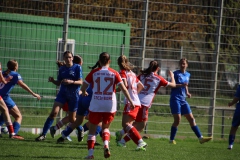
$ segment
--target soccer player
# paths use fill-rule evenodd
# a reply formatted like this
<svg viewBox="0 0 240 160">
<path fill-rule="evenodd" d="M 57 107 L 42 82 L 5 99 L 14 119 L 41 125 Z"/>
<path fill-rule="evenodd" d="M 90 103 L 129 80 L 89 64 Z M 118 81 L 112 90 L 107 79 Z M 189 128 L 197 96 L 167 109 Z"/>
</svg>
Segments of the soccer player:
<svg viewBox="0 0 240 160">
<path fill-rule="evenodd" d="M 181 120 L 181 115 L 184 115 L 188 121 L 191 127 L 195 134 L 198 138 L 201 144 L 207 142 L 213 138 L 211 137 L 203 137 L 196 123 L 188 102 L 186 100 L 186 94 L 191 99 L 191 95 L 188 90 L 188 86 L 190 77 L 190 73 L 186 71 L 186 70 L 188 66 L 188 61 L 186 58 L 182 58 L 179 62 L 180 69 L 173 72 L 174 73 L 174 77 L 176 84 L 176 88 L 172 88 L 171 90 L 170 101 L 170 105 L 172 116 L 173 114 L 174 121 L 171 127 L 170 138 L 170 139 L 169 143 L 174 144 L 176 144 L 176 141 L 174 139 L 177 132 L 177 128 Z"/>
<path fill-rule="evenodd" d="M 5 123 L 8 129 L 9 134 L 9 138 L 16 139 L 20 139 L 20 140 L 24 139 L 24 138 L 18 135 L 15 135 L 14 130 L 11 119 L 9 113 L 8 109 L 4 101 L 0 95 L 0 111 L 2 112 L 1 117 Z M 4 78 L 2 74 L 1 62 L 0 65 L 0 86 L 1 86 L 7 83 L 7 82 Z M 0 127 L 0 132 L 1 132 L 1 125 Z M 0 133 L 0 137 L 1 137 L 1 133 Z"/>
<path fill-rule="evenodd" d="M 10 92 L 14 87 L 17 84 L 22 88 L 27 91 L 39 100 L 41 99 L 41 96 L 35 93 L 24 83 L 22 78 L 20 74 L 17 72 L 18 68 L 18 64 L 16 60 L 9 60 L 7 64 L 7 70 L 3 72 L 3 75 L 7 83 L 2 85 L 0 89 L 0 95 L 4 101 L 8 109 L 10 114 L 13 116 L 15 121 L 13 123 L 14 133 L 16 137 L 19 136 L 19 138 L 17 139 L 22 139 L 24 138 L 18 135 L 18 133 L 22 120 L 22 116 L 20 111 L 15 103 L 11 98 L 9 95 Z M 4 122 L 3 118 L 0 118 L 1 119 L 1 123 Z M 9 122 L 9 120 L 5 121 L 8 122 Z"/>
<path fill-rule="evenodd" d="M 240 105 L 239 101 L 240 97 L 240 85 L 238 85 L 238 87 L 234 96 L 234 97 L 231 102 L 228 103 L 229 108 L 230 107 L 235 104 L 236 104 L 236 109 L 235 109 L 232 121 L 232 124 L 229 135 L 229 141 L 228 139 L 229 144 L 228 148 L 230 151 L 233 147 L 234 142 L 236 133 L 240 124 Z"/>
<path fill-rule="evenodd" d="M 93 159 L 94 149 L 94 144 L 96 140 L 95 132 L 97 127 L 100 122 L 102 122 L 102 138 L 104 145 L 104 157 L 109 159 L 110 155 L 109 144 L 110 136 L 110 132 L 109 128 L 111 123 L 114 118 L 117 109 L 116 104 L 116 96 L 115 91 L 116 84 L 122 90 L 129 102 L 130 109 L 134 109 L 134 104 L 128 92 L 128 91 L 124 85 L 118 72 L 110 68 L 110 55 L 106 52 L 102 52 L 99 56 L 99 61 L 100 67 L 93 70 L 88 74 L 81 88 L 82 94 L 83 96 L 87 96 L 88 94 L 86 90 L 90 84 L 93 88 L 92 89 L 93 93 L 89 108 L 89 121 L 88 146 L 88 156 L 84 159 Z"/>
<path fill-rule="evenodd" d="M 141 132 L 144 128 L 147 122 L 148 118 L 148 110 L 151 108 L 152 102 L 157 92 L 160 88 L 161 86 L 166 87 L 174 87 L 176 86 L 173 74 L 170 70 L 168 73 L 170 78 L 171 78 L 171 82 L 169 82 L 162 77 L 157 74 L 160 69 L 158 62 L 154 60 L 149 63 L 149 67 L 147 69 L 139 71 L 142 73 L 138 76 L 138 78 L 144 85 L 144 89 L 141 90 L 138 94 L 139 100 L 140 98 L 141 107 L 140 107 L 134 123 L 133 124 L 138 131 Z M 129 134 L 128 134 L 122 138 L 123 135 L 125 135 L 125 130 L 115 132 L 116 136 L 117 145 L 120 146 L 125 146 L 126 142 L 127 142 L 131 139 L 130 138 Z"/>
<path fill-rule="evenodd" d="M 128 90 L 130 96 L 133 101 L 135 108 L 133 109 L 132 110 L 129 102 L 126 98 L 124 99 L 125 105 L 123 112 L 122 119 L 122 124 L 123 130 L 121 131 L 128 134 L 128 135 L 133 141 L 137 146 L 136 150 L 146 150 L 147 143 L 143 141 L 140 134 L 137 129 L 133 126 L 133 122 L 137 119 L 137 115 L 141 113 L 140 112 L 141 104 L 139 99 L 138 94 L 144 87 L 137 77 L 135 73 L 131 71 L 133 67 L 131 67 L 126 56 L 123 55 L 118 58 L 118 63 L 120 70 L 120 75 L 123 81 L 125 86 Z M 118 136 L 117 141 L 117 145 L 121 146 L 125 146 L 125 143 L 122 143 L 122 141 L 118 141 L 120 139 Z"/>
<path fill-rule="evenodd" d="M 60 89 L 54 102 L 52 110 L 44 125 L 42 133 L 34 140 L 39 141 L 43 141 L 46 137 L 46 135 L 53 122 L 59 111 L 67 101 L 69 109 L 68 115 L 70 124 L 74 122 L 76 117 L 76 111 L 78 107 L 79 96 L 80 86 L 82 83 L 82 67 L 78 64 L 74 64 L 73 61 L 73 54 L 69 51 L 65 51 L 63 55 L 65 64 L 59 68 L 59 72 L 58 77 L 56 81 L 52 78 L 54 77 L 49 77 L 49 81 L 53 83 L 58 86 L 61 84 Z"/>
<path fill-rule="evenodd" d="M 67 124 L 69 125 L 72 123 L 69 123 L 69 119 L 68 115 L 66 116 L 62 119 L 57 122 L 55 126 L 51 126 L 50 129 L 50 133 L 53 139 L 55 136 L 56 131 L 63 127 L 63 126 Z M 82 57 L 78 55 L 74 55 L 73 59 L 73 63 L 78 64 L 82 66 L 83 65 L 83 61 Z M 62 110 L 68 113 L 68 103 L 65 103 L 62 108 Z M 57 61 L 57 64 L 59 68 L 64 65 L 65 65 L 65 63 L 60 61 Z M 82 133 L 81 126 L 77 127 L 77 129 L 81 131 L 77 133 L 79 134 L 77 135 L 81 134 L 82 138 L 83 138 L 84 133 Z M 69 135 L 68 137 L 67 135 L 66 139 L 69 139 L 67 140 L 72 141 Z"/>
</svg>

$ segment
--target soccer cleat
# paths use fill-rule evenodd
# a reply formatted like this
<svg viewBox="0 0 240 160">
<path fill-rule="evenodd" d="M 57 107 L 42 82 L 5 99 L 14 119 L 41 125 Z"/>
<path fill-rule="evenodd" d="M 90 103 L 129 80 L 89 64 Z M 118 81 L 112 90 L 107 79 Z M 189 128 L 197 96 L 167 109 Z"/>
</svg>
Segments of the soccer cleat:
<svg viewBox="0 0 240 160">
<path fill-rule="evenodd" d="M 213 138 L 211 137 L 203 137 L 199 139 L 199 142 L 202 144 L 211 140 Z"/>
<path fill-rule="evenodd" d="M 82 130 L 81 130 L 77 128 L 76 132 L 78 140 L 78 142 L 79 142 L 83 141 L 84 133 L 84 129 L 82 127 Z"/>
<path fill-rule="evenodd" d="M 84 158 L 85 159 L 94 159 L 94 157 L 95 156 L 91 155 Z"/>
<path fill-rule="evenodd" d="M 13 139 L 24 140 L 24 138 L 22 136 L 18 135 L 9 135 L 9 138 Z"/>
<path fill-rule="evenodd" d="M 46 135 L 40 134 L 42 135 L 39 135 L 36 139 L 35 137 L 35 141 L 42 141 L 46 139 Z"/>
<path fill-rule="evenodd" d="M 120 131 L 116 131 L 118 132 L 115 132 L 116 140 L 116 142 L 120 141 L 122 138 L 121 132 Z"/>
<path fill-rule="evenodd" d="M 54 126 L 51 126 L 50 129 L 50 133 L 53 139 L 55 137 L 56 129 L 55 131 Z"/>
<path fill-rule="evenodd" d="M 139 143 L 136 149 L 136 151 L 142 151 L 140 150 L 145 151 L 146 151 L 147 143 L 143 141 L 144 142 Z"/>
<path fill-rule="evenodd" d="M 227 149 L 230 150 L 232 150 L 233 146 L 234 145 L 229 145 Z"/>
<path fill-rule="evenodd" d="M 57 139 L 57 143 L 62 143 L 66 140 L 62 137 L 61 137 Z"/>
<path fill-rule="evenodd" d="M 169 142 L 170 144 L 174 144 L 175 146 L 176 142 L 175 140 L 170 140 Z"/>
<path fill-rule="evenodd" d="M 67 136 L 66 139 L 71 142 L 72 140 L 70 136 Z"/>
<path fill-rule="evenodd" d="M 120 141 L 118 141 L 117 144 L 117 146 L 122 147 L 126 147 L 126 144 Z"/>
<path fill-rule="evenodd" d="M 142 147 L 138 147 L 137 146 L 136 151 L 146 151 L 146 148 Z"/>
<path fill-rule="evenodd" d="M 104 156 L 105 158 L 109 158 L 110 156 L 110 151 L 108 147 L 104 147 Z"/>
</svg>

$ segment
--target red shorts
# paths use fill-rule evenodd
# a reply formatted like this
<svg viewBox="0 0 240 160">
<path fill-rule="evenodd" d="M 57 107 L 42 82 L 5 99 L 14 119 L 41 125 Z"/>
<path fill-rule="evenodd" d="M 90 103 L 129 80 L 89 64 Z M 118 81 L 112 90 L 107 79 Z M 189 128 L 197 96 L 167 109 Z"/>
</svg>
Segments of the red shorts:
<svg viewBox="0 0 240 160">
<path fill-rule="evenodd" d="M 148 107 L 141 105 L 141 109 L 140 107 L 137 115 L 137 116 L 135 120 L 137 122 L 143 122 L 148 120 L 148 111 L 149 107 Z"/>
<path fill-rule="evenodd" d="M 2 100 L 2 97 L 0 95 L 0 100 Z"/>
<path fill-rule="evenodd" d="M 136 122 L 140 122 L 147 121 L 148 119 L 148 107 L 141 105 L 141 107 L 139 106 L 135 106 L 134 110 L 130 110 L 129 106 L 127 105 L 125 105 L 124 109 L 123 114 L 126 114 L 132 117 Z"/>
<path fill-rule="evenodd" d="M 62 110 L 67 112 L 68 110 L 68 103 L 65 103 L 62 108 Z"/>
<path fill-rule="evenodd" d="M 97 125 L 101 122 L 105 123 L 103 124 L 108 124 L 112 122 L 114 118 L 116 112 L 112 113 L 108 112 L 93 112 L 89 111 L 89 119 L 90 123 Z"/>
<path fill-rule="evenodd" d="M 135 105 L 135 108 L 134 109 L 130 109 L 130 104 L 126 104 L 123 111 L 123 114 L 126 114 L 133 118 L 135 121 L 136 119 L 136 118 L 140 108 L 140 106 Z"/>
</svg>

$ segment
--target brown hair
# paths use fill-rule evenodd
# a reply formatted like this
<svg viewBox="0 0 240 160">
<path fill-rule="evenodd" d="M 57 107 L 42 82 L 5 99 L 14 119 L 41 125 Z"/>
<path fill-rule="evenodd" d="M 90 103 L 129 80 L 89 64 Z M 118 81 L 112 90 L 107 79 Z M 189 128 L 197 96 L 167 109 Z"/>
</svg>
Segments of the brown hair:
<svg viewBox="0 0 240 160">
<path fill-rule="evenodd" d="M 63 53 L 63 57 L 65 57 L 65 55 L 70 53 L 72 56 L 73 58 L 73 53 L 70 51 L 66 51 Z"/>
<path fill-rule="evenodd" d="M 155 72 L 159 66 L 158 62 L 155 60 L 154 60 L 149 63 L 149 67 L 148 68 L 144 70 L 140 70 L 141 74 L 145 75 L 146 76 L 147 76 L 153 72 Z"/>
<path fill-rule="evenodd" d="M 106 52 L 102 52 L 99 56 L 99 63 L 103 64 L 101 65 L 106 65 L 110 59 L 110 55 Z"/>
<path fill-rule="evenodd" d="M 180 64 L 184 61 L 186 61 L 187 65 L 188 64 L 188 60 L 186 58 L 182 58 L 179 60 L 179 64 Z"/>
<path fill-rule="evenodd" d="M 92 70 L 98 67 L 100 67 L 100 64 L 98 60 L 95 65 L 91 67 L 92 66 L 88 66 L 88 68 Z"/>
<path fill-rule="evenodd" d="M 78 64 L 82 63 L 82 57 L 79 55 L 74 55 L 73 59 L 73 63 Z"/>
<path fill-rule="evenodd" d="M 127 57 L 125 55 L 121 55 L 118 59 L 118 64 L 121 70 L 125 69 L 126 70 L 128 71 L 133 69 L 134 68 L 131 64 L 130 62 L 129 64 Z"/>
<path fill-rule="evenodd" d="M 82 61 L 82 57 L 78 55 L 74 55 L 73 59 L 73 63 L 78 64 L 80 64 Z M 64 65 L 65 65 L 65 62 L 63 61 L 57 61 L 56 64 L 58 65 L 58 69 L 59 68 Z"/>
<path fill-rule="evenodd" d="M 13 59 L 13 60 L 8 61 L 7 65 L 7 69 L 8 68 L 4 74 L 4 76 L 9 74 L 10 72 L 15 70 L 17 65 L 18 65 L 17 61 Z"/>
</svg>

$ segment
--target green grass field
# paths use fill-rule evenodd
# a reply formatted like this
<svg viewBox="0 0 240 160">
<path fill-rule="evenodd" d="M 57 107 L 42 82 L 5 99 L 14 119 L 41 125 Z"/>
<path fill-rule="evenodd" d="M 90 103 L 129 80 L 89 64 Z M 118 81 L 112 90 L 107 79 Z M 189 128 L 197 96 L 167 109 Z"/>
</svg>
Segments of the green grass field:
<svg viewBox="0 0 240 160">
<path fill-rule="evenodd" d="M 216 140 L 208 142 L 204 144 L 200 144 L 197 139 L 188 138 L 182 139 L 176 139 L 177 143 L 176 145 L 169 144 L 167 139 L 162 138 L 160 139 L 144 139 L 148 144 L 147 151 L 135 151 L 136 145 L 132 142 L 127 143 L 127 147 L 125 148 L 117 147 L 115 143 L 115 137 L 111 135 L 111 140 L 110 145 L 111 157 L 108 159 L 119 160 L 160 160 L 158 159 L 167 160 L 229 160 L 238 159 L 238 156 L 240 156 L 240 146 L 239 142 L 235 142 L 234 147 L 231 151 L 227 149 L 228 143 L 226 140 Z M 50 135 L 47 135 L 47 139 L 42 142 L 35 142 L 36 135 L 24 132 L 19 133 L 26 138 L 22 141 L 9 139 L 6 134 L 0 140 L 0 160 L 23 160 L 27 159 L 30 160 L 34 159 L 39 160 L 55 160 L 68 160 L 83 159 L 88 154 L 87 150 L 86 135 L 83 140 L 85 141 L 78 143 L 76 137 L 72 137 L 73 141 L 71 142 L 66 141 L 64 144 L 56 144 L 57 138 L 53 139 Z M 102 146 L 95 146 L 95 150 L 94 154 L 95 158 L 99 160 L 104 159 Z M 97 142 L 102 142 L 99 136 L 98 137 Z"/>
</svg>

